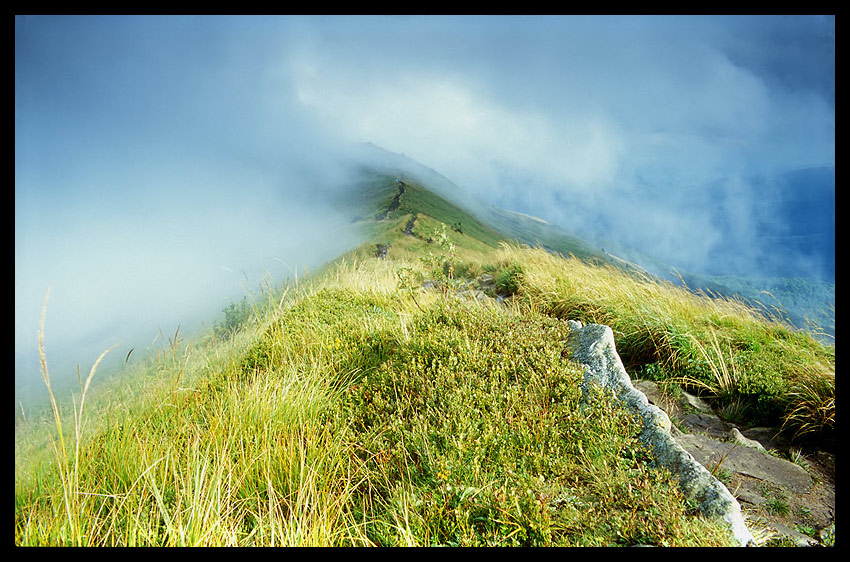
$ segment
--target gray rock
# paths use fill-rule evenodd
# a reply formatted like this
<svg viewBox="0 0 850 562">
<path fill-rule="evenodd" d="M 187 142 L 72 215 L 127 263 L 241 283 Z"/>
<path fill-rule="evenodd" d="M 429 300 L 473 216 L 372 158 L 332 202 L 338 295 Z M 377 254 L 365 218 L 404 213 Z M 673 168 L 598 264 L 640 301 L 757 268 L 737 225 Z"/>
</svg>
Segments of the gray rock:
<svg viewBox="0 0 850 562">
<path fill-rule="evenodd" d="M 481 302 L 486 301 L 490 301 L 495 300 L 491 297 L 490 297 L 481 290 L 475 289 L 467 289 L 458 293 L 461 297 Z"/>
<path fill-rule="evenodd" d="M 681 416 L 680 421 L 685 426 L 692 432 L 708 435 L 719 440 L 727 439 L 731 426 L 714 414 L 702 413 L 689 413 Z"/>
<path fill-rule="evenodd" d="M 804 534 L 781 523 L 773 521 L 771 525 L 777 532 L 791 539 L 797 547 L 817 546 L 819 544 L 817 539 L 815 539 Z"/>
<path fill-rule="evenodd" d="M 832 523 L 826 527 L 822 529 L 818 532 L 819 540 L 823 543 L 831 543 L 834 539 L 835 529 L 835 525 L 836 524 Z"/>
<path fill-rule="evenodd" d="M 701 413 L 708 413 L 712 412 L 712 408 L 704 401 L 699 397 L 686 392 L 682 392 L 682 398 L 680 405 L 686 409 L 689 408 Z"/>
<path fill-rule="evenodd" d="M 694 434 L 682 434 L 675 439 L 702 465 L 712 470 L 719 464 L 727 470 L 759 479 L 798 493 L 804 493 L 810 490 L 813 484 L 811 476 L 801 467 L 789 461 L 765 453 L 757 449 L 744 446 L 734 442 L 723 442 L 704 435 Z"/>
<path fill-rule="evenodd" d="M 741 433 L 747 438 L 757 441 L 767 449 L 775 449 L 786 446 L 787 444 L 786 440 L 780 436 L 778 428 L 762 427 L 754 427 L 752 428 L 742 430 Z"/>
<path fill-rule="evenodd" d="M 736 495 L 739 500 L 750 504 L 756 506 L 763 504 L 768 501 L 768 500 L 755 490 L 749 489 L 743 489 L 737 491 Z"/>
<path fill-rule="evenodd" d="M 484 291 L 491 291 L 495 290 L 495 280 L 493 276 L 489 273 L 484 273 L 477 277 L 476 282 L 479 288 Z"/>
<path fill-rule="evenodd" d="M 764 452 L 766 452 L 764 447 L 757 441 L 746 437 L 736 428 L 734 427 L 729 430 L 728 435 L 731 441 L 738 444 Z"/>
<path fill-rule="evenodd" d="M 644 394 L 649 402 L 657 406 L 663 410 L 672 418 L 680 412 L 679 404 L 677 400 L 668 394 L 664 392 L 660 386 L 656 382 L 647 380 L 633 380 L 633 386 Z"/>
<path fill-rule="evenodd" d="M 688 413 L 705 414 L 713 412 L 710 406 L 701 398 L 684 391 L 677 393 L 677 398 L 665 393 L 656 382 L 647 380 L 633 380 L 634 387 L 644 393 L 649 401 L 664 410 L 671 417 L 680 417 Z"/>
<path fill-rule="evenodd" d="M 679 478 L 679 487 L 685 496 L 697 502 L 704 516 L 722 518 L 728 525 L 737 542 L 743 546 L 756 543 L 744 521 L 739 503 L 727 488 L 674 439 L 671 433 L 671 421 L 667 414 L 656 405 L 649 403 L 645 394 L 634 387 L 616 351 L 612 329 L 606 326 L 595 324 L 584 326 L 579 322 L 569 321 L 571 331 L 569 344 L 575 361 L 583 367 L 582 396 L 586 401 L 593 386 L 609 390 L 629 409 L 635 412 L 643 421 L 643 429 L 639 438 L 647 444 L 660 465 L 664 466 Z"/>
</svg>

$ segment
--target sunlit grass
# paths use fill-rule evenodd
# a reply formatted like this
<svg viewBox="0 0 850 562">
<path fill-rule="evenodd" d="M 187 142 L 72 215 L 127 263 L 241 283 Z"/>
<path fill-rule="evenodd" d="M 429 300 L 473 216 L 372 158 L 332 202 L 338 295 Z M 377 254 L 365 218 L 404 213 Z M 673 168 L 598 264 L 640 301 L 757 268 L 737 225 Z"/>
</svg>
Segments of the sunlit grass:
<svg viewBox="0 0 850 562">
<path fill-rule="evenodd" d="M 65 410 L 51 388 L 43 342 L 40 346 L 44 380 L 51 407 L 46 418 L 30 415 L 16 425 L 15 541 L 20 545 L 234 546 L 523 545 L 727 545 L 731 539 L 724 525 L 696 516 L 667 472 L 655 468 L 637 438 L 637 420 L 602 396 L 589 407 L 578 404 L 580 372 L 566 353 L 567 318 L 609 324 L 630 372 L 700 388 L 743 416 L 771 415 L 796 437 L 826 434 L 834 427 L 834 351 L 776 321 L 769 321 L 737 301 L 696 294 L 639 274 L 556 256 L 542 250 L 508 245 L 491 254 L 461 244 L 451 255 L 453 280 L 459 287 L 484 271 L 492 275 L 504 304 L 460 299 L 453 291 L 425 290 L 418 284 L 442 266 L 412 248 L 384 261 L 357 250 L 308 277 L 274 290 L 270 284 L 222 330 L 185 342 L 178 327 L 152 355 L 103 387 L 92 386 L 99 359 Z"/>
<path fill-rule="evenodd" d="M 618 351 L 632 376 L 687 381 L 694 388 L 721 399 L 721 404 L 742 406 L 750 423 L 782 425 L 792 436 L 829 435 L 834 425 L 834 345 L 824 345 L 808 333 L 793 329 L 777 315 L 771 320 L 739 301 L 698 293 L 637 273 L 606 266 L 592 265 L 573 258 L 562 258 L 541 250 L 506 245 L 495 255 L 503 263 L 522 263 L 522 298 L 535 308 L 559 317 L 609 325 L 614 331 Z"/>
<path fill-rule="evenodd" d="M 22 545 L 240 546 L 251 545 L 494 545 L 729 544 L 725 529 L 691 514 L 668 473 L 651 469 L 636 439 L 636 420 L 605 400 L 587 412 L 577 406 L 579 370 L 563 358 L 566 324 L 515 302 L 509 307 L 463 301 L 432 291 L 419 291 L 420 311 L 408 292 L 399 289 L 397 273 L 400 262 L 342 260 L 309 281 L 269 295 L 262 312 L 228 337 L 182 342 L 177 331 L 138 373 L 135 399 L 115 384 L 112 406 L 105 391 L 98 402 L 85 402 L 91 418 L 85 434 L 74 434 L 76 462 L 47 466 L 16 459 L 16 543 Z M 20 431 L 21 444 L 45 429 L 34 422 Z M 87 412 L 77 409 L 80 425 Z"/>
</svg>

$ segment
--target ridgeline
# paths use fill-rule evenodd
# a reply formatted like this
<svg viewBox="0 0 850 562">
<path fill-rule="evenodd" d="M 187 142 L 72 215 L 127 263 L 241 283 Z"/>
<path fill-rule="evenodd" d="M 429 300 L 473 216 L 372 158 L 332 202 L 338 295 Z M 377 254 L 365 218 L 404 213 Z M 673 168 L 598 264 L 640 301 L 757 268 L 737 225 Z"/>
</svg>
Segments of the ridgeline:
<svg viewBox="0 0 850 562">
<path fill-rule="evenodd" d="M 15 538 L 16 545 L 227 546 L 606 546 L 610 545 L 725 546 L 738 544 L 724 521 L 706 515 L 683 493 L 678 476 L 659 464 L 641 438 L 641 420 L 623 404 L 601 391 L 591 399 L 582 396 L 582 367 L 571 357 L 569 320 L 609 326 L 628 375 L 663 386 L 668 396 L 700 396 L 720 418 L 742 429 L 772 427 L 802 455 L 834 448 L 834 347 L 739 300 L 692 291 L 663 280 L 537 218 L 484 206 L 469 208 L 421 171 L 391 165 L 363 169 L 337 205 L 367 241 L 307 277 L 290 281 L 225 310 L 225 319 L 207 335 L 194 341 L 174 341 L 118 377 L 85 388 L 73 399 L 58 399 L 46 420 L 24 414 L 16 422 Z M 784 544 L 788 541 L 766 523 L 764 506 L 752 506 L 743 512 L 759 544 Z M 809 533 L 829 545 L 828 524 L 815 520 Z M 705 467 L 719 478 L 720 464 Z"/>
</svg>

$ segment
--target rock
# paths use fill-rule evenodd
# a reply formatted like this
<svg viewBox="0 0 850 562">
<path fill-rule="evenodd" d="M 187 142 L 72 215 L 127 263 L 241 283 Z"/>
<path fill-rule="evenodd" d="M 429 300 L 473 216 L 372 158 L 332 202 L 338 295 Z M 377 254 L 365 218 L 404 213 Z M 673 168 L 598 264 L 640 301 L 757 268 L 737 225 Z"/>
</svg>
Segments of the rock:
<svg viewBox="0 0 850 562">
<path fill-rule="evenodd" d="M 755 478 L 798 493 L 805 493 L 812 487 L 812 477 L 801 467 L 791 462 L 765 453 L 757 449 L 739 445 L 738 443 L 720 441 L 704 435 L 694 434 L 684 434 L 675 438 L 700 464 L 713 471 L 718 464 L 729 471 Z"/>
<path fill-rule="evenodd" d="M 742 430 L 741 433 L 747 438 L 757 441 L 767 449 L 775 449 L 787 447 L 787 441 L 779 435 L 779 429 L 767 427 L 755 427 Z"/>
<path fill-rule="evenodd" d="M 481 290 L 475 289 L 467 289 L 458 293 L 461 297 L 481 302 L 494 300 Z"/>
<path fill-rule="evenodd" d="M 491 292 L 495 290 L 495 280 L 493 276 L 488 273 L 484 273 L 479 276 L 476 280 L 477 286 L 482 290 L 486 292 L 489 291 Z"/>
<path fill-rule="evenodd" d="M 697 414 L 706 413 L 711 413 L 712 409 L 707 403 L 700 398 L 685 391 L 681 391 L 677 392 L 678 398 L 664 392 L 656 382 L 647 380 L 636 380 L 632 382 L 636 388 L 645 394 L 649 401 L 665 411 L 671 418 L 675 417 L 678 418 L 688 413 L 693 413 Z"/>
<path fill-rule="evenodd" d="M 771 522 L 771 526 L 780 534 L 785 536 L 791 539 L 796 547 L 818 546 L 818 540 L 803 534 L 798 531 L 778 522 Z"/>
<path fill-rule="evenodd" d="M 656 382 L 648 380 L 634 380 L 633 385 L 636 389 L 642 392 L 650 403 L 656 405 L 667 413 L 669 417 L 673 418 L 681 412 L 677 401 L 671 396 L 663 391 Z"/>
<path fill-rule="evenodd" d="M 751 448 L 764 452 L 766 452 L 764 447 L 758 441 L 750 439 L 741 434 L 741 432 L 736 428 L 734 427 L 729 430 L 728 435 L 732 442 Z"/>
<path fill-rule="evenodd" d="M 686 410 L 689 408 L 694 410 L 699 413 L 708 413 L 712 412 L 712 408 L 704 401 L 699 397 L 683 391 L 680 405 Z"/>
<path fill-rule="evenodd" d="M 405 235 L 412 236 L 414 235 L 413 230 L 414 227 L 418 216 L 414 215 L 408 222 L 405 227 L 404 232 Z"/>
<path fill-rule="evenodd" d="M 690 431 L 708 435 L 720 440 L 726 439 L 729 430 L 731 426 L 721 420 L 717 415 L 702 413 L 690 413 L 683 415 L 680 419 L 682 425 L 686 426 Z"/>
<path fill-rule="evenodd" d="M 768 500 L 755 490 L 749 489 L 740 489 L 736 491 L 736 497 L 741 501 L 748 503 L 752 505 L 757 506 L 764 504 Z"/>
<path fill-rule="evenodd" d="M 727 488 L 674 439 L 671 433 L 671 421 L 667 414 L 656 405 L 649 403 L 645 394 L 634 387 L 617 353 L 611 328 L 603 325 L 593 324 L 584 327 L 580 322 L 569 320 L 571 332 L 568 344 L 572 352 L 573 359 L 582 366 L 584 373 L 582 384 L 582 398 L 587 401 L 592 386 L 600 387 L 611 391 L 617 399 L 643 419 L 643 428 L 639 438 L 647 444 L 657 462 L 679 477 L 679 486 L 684 496 L 697 502 L 704 516 L 721 518 L 728 524 L 731 532 L 741 546 L 755 544 L 755 539 L 745 524 L 739 503 Z"/>
<path fill-rule="evenodd" d="M 815 457 L 821 462 L 828 463 L 834 465 L 835 461 L 834 455 L 826 451 L 819 450 L 815 452 Z"/>
<path fill-rule="evenodd" d="M 791 445 L 780 433 L 778 428 L 762 427 L 739 429 L 724 422 L 710 411 L 704 411 L 697 402 L 689 402 L 690 406 L 660 391 L 659 385 L 650 381 L 635 381 L 634 386 L 645 392 L 649 401 L 665 410 L 676 425 L 671 427 L 671 435 L 684 449 L 707 469 L 722 478 L 739 502 L 747 505 L 748 520 L 770 532 L 761 534 L 763 540 L 774 534 L 774 539 L 784 537 L 798 546 L 807 546 L 819 543 L 826 545 L 834 544 L 834 514 L 834 456 L 822 450 L 814 450 L 806 468 L 768 453 L 765 449 L 773 451 L 788 451 Z M 796 524 L 824 530 L 818 537 L 817 541 L 795 529 Z M 790 511 L 786 514 L 774 514 L 772 503 L 777 500 L 786 502 Z"/>
<path fill-rule="evenodd" d="M 834 541 L 835 528 L 835 524 L 833 523 L 822 529 L 818 532 L 819 540 L 825 544 L 829 544 Z"/>
</svg>

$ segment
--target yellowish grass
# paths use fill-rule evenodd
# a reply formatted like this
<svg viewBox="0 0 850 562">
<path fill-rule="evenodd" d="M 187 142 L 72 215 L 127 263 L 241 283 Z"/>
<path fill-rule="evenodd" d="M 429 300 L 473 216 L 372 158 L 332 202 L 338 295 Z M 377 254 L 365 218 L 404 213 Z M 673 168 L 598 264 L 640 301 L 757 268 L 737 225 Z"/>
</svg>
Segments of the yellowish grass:
<svg viewBox="0 0 850 562">
<path fill-rule="evenodd" d="M 74 423 L 73 464 L 70 459 L 62 423 L 62 417 L 51 385 L 44 347 L 44 327 L 46 312 L 50 292 L 48 289 L 43 303 L 38 336 L 38 346 L 43 380 L 48 391 L 56 432 L 56 437 L 52 444 L 54 455 L 62 485 L 63 505 L 68 527 L 66 541 L 74 545 L 81 545 L 85 539 L 80 527 L 80 503 L 78 499 L 81 494 L 80 487 L 80 447 L 84 425 L 85 401 L 93 378 L 102 360 L 116 345 L 104 351 L 94 363 L 83 386 L 81 381 L 81 392 L 79 410 L 74 406 Z"/>
<path fill-rule="evenodd" d="M 51 478 L 35 466 L 21 472 L 16 449 L 16 545 L 242 546 L 247 545 L 303 546 L 393 544 L 426 545 L 454 535 L 464 544 L 475 544 L 477 524 L 501 528 L 506 545 L 533 531 L 524 518 L 530 513 L 541 524 L 549 519 L 549 487 L 526 462 L 539 446 L 583 447 L 549 438 L 555 429 L 543 422 L 554 405 L 546 399 L 538 416 L 525 411 L 543 403 L 529 395 L 521 412 L 501 404 L 511 416 L 530 415 L 524 424 L 487 420 L 492 449 L 478 449 L 473 433 L 485 422 L 482 412 L 501 401 L 545 391 L 543 368 L 527 383 L 493 397 L 485 394 L 490 385 L 508 383 L 529 367 L 498 355 L 504 346 L 517 344 L 530 362 L 543 359 L 532 350 L 548 349 L 559 366 L 562 357 L 553 338 L 539 334 L 526 350 L 523 339 L 537 323 L 564 327 L 546 315 L 579 314 L 584 321 L 605 321 L 636 350 L 643 344 L 673 364 L 682 335 L 732 388 L 741 372 L 723 330 L 748 320 L 748 312 L 727 301 L 709 302 L 684 290 L 612 268 L 599 268 L 532 249 L 504 245 L 491 259 L 503 266 L 517 262 L 522 268 L 522 289 L 508 306 L 467 304 L 435 291 L 399 287 L 399 268 L 426 273 L 421 259 L 379 260 L 354 253 L 279 291 L 267 287 L 253 317 L 230 337 L 182 341 L 178 329 L 155 357 L 122 382 L 100 392 L 91 385 L 100 358 L 80 386 L 82 394 L 73 412 L 73 433 L 51 392 L 43 345 L 40 341 L 45 382 L 52 399 L 54 432 Z M 602 468 L 586 467 L 587 476 L 571 470 L 558 485 L 579 496 L 559 505 L 562 512 L 585 495 L 616 504 L 622 528 L 633 529 L 642 512 L 622 498 L 647 500 L 633 489 L 629 470 L 639 469 L 638 457 L 612 442 L 591 455 Z M 429 408 L 472 399 L 479 413 L 470 418 L 466 406 L 451 412 L 456 434 L 418 433 L 423 426 L 422 410 L 396 420 L 378 406 L 392 400 L 411 405 L 437 384 L 443 385 Z M 674 514 L 675 541 L 705 541 L 704 533 L 694 533 L 665 493 L 657 492 L 652 507 Z M 560 416 L 557 423 L 579 423 L 569 431 L 592 434 L 594 424 L 612 423 L 610 414 L 590 413 L 599 420 Z M 489 471 L 494 450 L 527 472 L 521 476 Z M 607 518 L 602 511 L 594 515 L 594 531 L 576 531 L 575 544 L 595 544 Z M 353 430 L 352 410 L 373 421 L 363 436 Z M 587 439 L 584 455 L 566 455 L 568 462 L 591 462 L 587 452 L 599 439 Z M 507 502 L 508 482 L 525 487 L 514 503 Z M 506 430 L 526 444 L 518 451 L 501 439 Z M 440 428 L 448 416 L 432 411 L 430 420 Z M 442 520 L 453 516 L 460 531 L 442 528 Z M 392 432 L 401 439 L 390 448 L 383 440 Z M 468 370 L 463 380 L 453 380 L 461 364 Z M 434 453 L 455 439 L 466 444 Z M 622 468 L 619 483 L 609 476 L 616 465 Z M 572 525 L 581 526 L 584 515 L 576 512 Z M 552 392 L 566 392 L 551 378 Z M 371 353 L 375 363 L 359 362 Z M 645 486 L 655 477 L 646 471 Z M 721 534 L 708 542 L 722 544 Z M 408 456 L 409 444 L 419 448 Z"/>
</svg>

